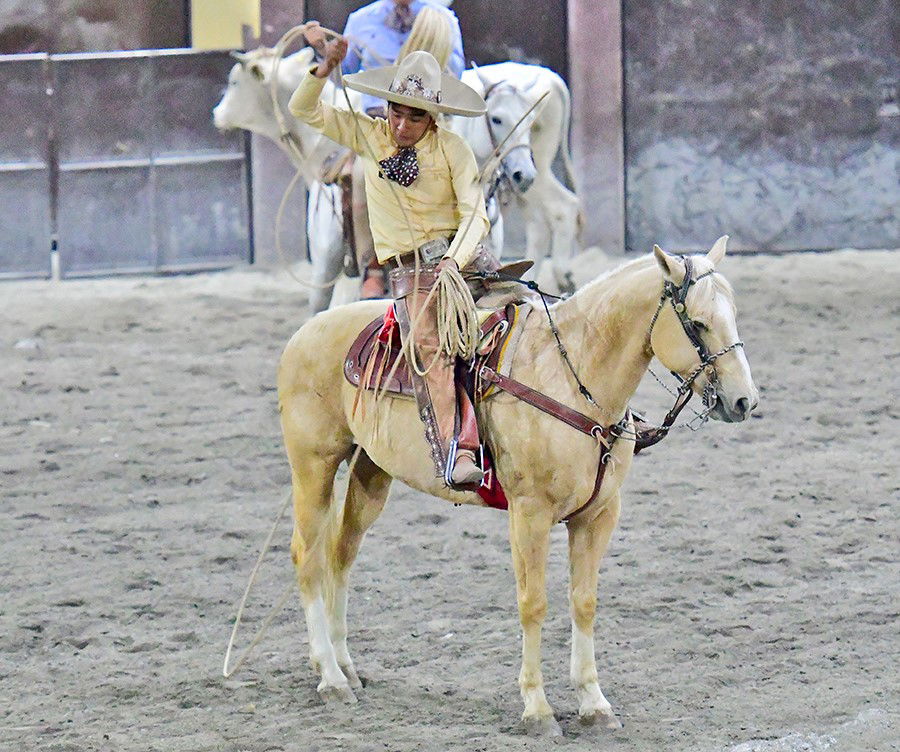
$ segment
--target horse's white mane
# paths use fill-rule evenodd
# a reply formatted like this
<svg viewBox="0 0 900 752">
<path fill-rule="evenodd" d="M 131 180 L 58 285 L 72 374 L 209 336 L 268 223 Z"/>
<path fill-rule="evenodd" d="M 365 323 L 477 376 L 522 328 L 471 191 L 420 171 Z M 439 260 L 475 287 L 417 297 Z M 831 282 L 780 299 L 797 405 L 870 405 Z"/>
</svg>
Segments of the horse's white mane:
<svg viewBox="0 0 900 752">
<path fill-rule="evenodd" d="M 694 293 L 692 297 L 692 307 L 695 314 L 701 316 L 711 314 L 716 294 L 722 292 L 734 308 L 734 301 L 733 288 L 725 277 L 718 273 L 703 278 L 694 285 Z M 571 299 L 573 300 L 583 293 L 587 296 L 596 292 L 598 287 L 605 287 L 617 277 L 640 273 L 658 267 L 653 252 L 630 260 L 602 273 L 574 294 Z M 694 258 L 706 260 L 705 254 L 696 254 Z M 660 274 L 660 283 L 663 276 Z"/>
</svg>

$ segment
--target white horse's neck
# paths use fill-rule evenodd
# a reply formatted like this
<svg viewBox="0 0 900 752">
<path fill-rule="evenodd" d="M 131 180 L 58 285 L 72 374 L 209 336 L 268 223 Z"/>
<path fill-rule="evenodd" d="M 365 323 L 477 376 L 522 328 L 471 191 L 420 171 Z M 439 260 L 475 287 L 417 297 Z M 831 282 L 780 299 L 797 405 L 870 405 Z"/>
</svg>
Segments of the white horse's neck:
<svg viewBox="0 0 900 752">
<path fill-rule="evenodd" d="M 600 418 L 605 425 L 618 422 L 623 416 L 632 397 L 649 365 L 652 355 L 649 348 L 649 327 L 661 293 L 660 274 L 652 255 L 625 264 L 591 283 L 569 299 L 556 304 L 551 311 L 576 372 L 599 406 Z M 548 346 L 555 348 L 552 333 L 546 332 L 551 342 Z M 560 362 L 557 367 L 566 370 Z M 569 401 L 573 408 L 577 403 Z"/>
<path fill-rule="evenodd" d="M 483 166 L 494 150 L 484 116 L 472 117 L 453 116 L 449 118 L 446 127 L 460 136 L 469 144 L 472 149 L 479 167 Z"/>
</svg>

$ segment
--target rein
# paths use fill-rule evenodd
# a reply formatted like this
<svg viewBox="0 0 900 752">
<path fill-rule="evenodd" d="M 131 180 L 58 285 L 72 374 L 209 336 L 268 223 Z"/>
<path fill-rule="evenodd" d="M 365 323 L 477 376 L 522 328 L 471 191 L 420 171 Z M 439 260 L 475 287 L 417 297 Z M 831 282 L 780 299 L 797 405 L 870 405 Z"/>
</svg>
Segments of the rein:
<svg viewBox="0 0 900 752">
<path fill-rule="evenodd" d="M 713 353 L 703 341 L 697 325 L 687 313 L 685 301 L 691 286 L 700 280 L 715 273 L 714 268 L 693 278 L 693 262 L 690 257 L 681 256 L 685 269 L 685 276 L 681 286 L 666 280 L 659 302 L 648 329 L 648 341 L 666 301 L 670 301 L 683 330 L 699 357 L 699 364 L 685 377 L 673 372 L 680 382 L 674 404 L 659 425 L 653 425 L 640 414 L 628 410 L 624 418 L 615 425 L 604 427 L 585 415 L 539 392 L 484 365 L 479 369 L 479 378 L 554 417 L 572 427 L 595 438 L 602 447 L 593 493 L 586 503 L 563 519 L 567 521 L 588 507 L 598 494 L 606 466 L 611 459 L 610 448 L 616 439 L 632 440 L 635 445 L 634 454 L 659 442 L 668 435 L 678 416 L 693 396 L 692 384 L 702 373 L 707 372 L 707 382 L 703 392 L 703 399 L 706 410 L 698 415 L 703 423 L 717 403 L 716 386 L 718 382 L 715 361 L 744 344 L 739 340 Z M 590 405 L 598 405 L 577 374 L 551 315 L 546 299 L 559 297 L 543 292 L 534 281 L 524 280 L 497 272 L 484 272 L 474 275 L 486 279 L 495 279 L 518 282 L 539 294 L 561 357 L 577 383 L 579 392 Z M 634 428 L 630 431 L 627 425 L 633 421 Z"/>
</svg>

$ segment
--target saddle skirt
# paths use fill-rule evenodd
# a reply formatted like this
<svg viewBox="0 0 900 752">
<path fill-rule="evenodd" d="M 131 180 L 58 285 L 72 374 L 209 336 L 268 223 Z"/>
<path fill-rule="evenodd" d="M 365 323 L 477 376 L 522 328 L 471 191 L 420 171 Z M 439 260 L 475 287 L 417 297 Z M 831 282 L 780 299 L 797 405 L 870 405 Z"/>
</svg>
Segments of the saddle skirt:
<svg viewBox="0 0 900 752">
<path fill-rule="evenodd" d="M 362 330 L 350 347 L 344 362 L 344 376 L 350 384 L 359 388 L 384 391 L 392 396 L 415 399 L 411 373 L 401 346 L 399 328 L 392 305 L 385 315 L 377 317 Z M 480 364 L 486 364 L 496 371 L 508 376 L 514 353 L 528 315 L 532 308 L 530 304 L 510 304 L 500 310 L 479 310 L 481 322 L 481 338 L 476 356 Z M 493 385 L 487 385 L 480 397 L 484 399 L 494 391 Z"/>
</svg>

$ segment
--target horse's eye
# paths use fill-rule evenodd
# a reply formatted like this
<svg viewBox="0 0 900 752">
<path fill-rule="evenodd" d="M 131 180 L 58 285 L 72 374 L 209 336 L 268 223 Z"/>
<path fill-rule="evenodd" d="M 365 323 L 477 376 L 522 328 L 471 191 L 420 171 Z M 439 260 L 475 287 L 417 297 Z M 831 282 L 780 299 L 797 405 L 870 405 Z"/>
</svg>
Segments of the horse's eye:
<svg viewBox="0 0 900 752">
<path fill-rule="evenodd" d="M 491 118 L 491 122 L 495 125 L 499 125 L 502 124 L 502 120 L 498 117 L 494 116 Z"/>
</svg>

